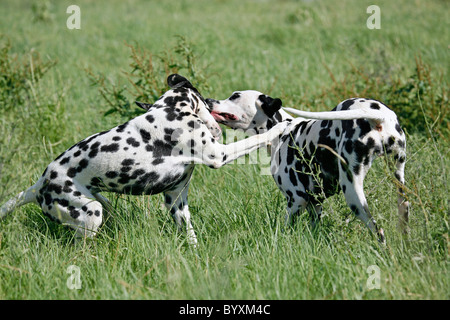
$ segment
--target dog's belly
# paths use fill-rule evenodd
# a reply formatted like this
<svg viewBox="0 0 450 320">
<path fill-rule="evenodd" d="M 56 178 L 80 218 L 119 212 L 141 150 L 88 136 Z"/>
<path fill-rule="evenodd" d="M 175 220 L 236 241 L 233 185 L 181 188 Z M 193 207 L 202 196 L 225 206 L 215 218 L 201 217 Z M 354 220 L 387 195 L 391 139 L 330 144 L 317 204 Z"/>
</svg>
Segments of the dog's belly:
<svg viewBox="0 0 450 320">
<path fill-rule="evenodd" d="M 181 184 L 185 184 L 192 173 L 194 167 L 180 164 L 170 168 L 164 168 L 164 170 L 153 168 L 144 169 L 140 168 L 135 170 L 143 173 L 138 175 L 134 173 L 128 175 L 120 174 L 117 180 L 112 180 L 105 176 L 100 178 L 96 177 L 97 181 L 91 181 L 94 183 L 91 184 L 93 192 L 106 191 L 132 195 L 152 195 L 177 188 Z"/>
</svg>

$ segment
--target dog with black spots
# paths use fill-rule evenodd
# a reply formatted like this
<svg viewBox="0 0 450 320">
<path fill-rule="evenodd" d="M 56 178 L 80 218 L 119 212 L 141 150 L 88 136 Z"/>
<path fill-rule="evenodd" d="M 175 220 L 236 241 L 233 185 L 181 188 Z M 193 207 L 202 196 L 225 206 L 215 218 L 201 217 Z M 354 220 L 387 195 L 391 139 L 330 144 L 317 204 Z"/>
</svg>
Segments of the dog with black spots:
<svg viewBox="0 0 450 320">
<path fill-rule="evenodd" d="M 286 122 L 291 124 L 278 141 L 272 144 L 271 161 L 271 172 L 275 181 L 287 200 L 286 224 L 292 223 L 293 217 L 307 209 L 314 226 L 320 219 L 322 208 L 322 200 L 342 190 L 347 203 L 351 210 L 371 231 L 377 235 L 380 242 L 385 243 L 384 229 L 379 228 L 370 213 L 363 188 L 363 181 L 374 159 L 379 156 L 393 154 L 395 161 L 395 177 L 398 182 L 398 202 L 399 224 L 402 230 L 406 233 L 409 211 L 409 205 L 404 192 L 404 171 L 406 159 L 406 138 L 395 113 L 382 103 L 374 100 L 359 98 L 348 99 L 340 103 L 331 112 L 306 112 L 290 108 L 282 108 L 282 102 L 258 91 L 249 90 L 235 92 L 228 98 L 224 100 L 205 99 L 212 109 L 211 113 L 218 122 L 234 129 L 241 129 L 250 135 L 267 130 L 280 123 Z M 295 119 L 285 111 L 300 116 Z"/>
<path fill-rule="evenodd" d="M 51 162 L 35 184 L 8 201 L 0 209 L 0 219 L 18 207 L 27 203 L 34 203 L 40 206 L 44 214 L 53 220 L 76 229 L 77 238 L 94 236 L 102 222 L 103 208 L 112 208 L 108 200 L 99 193 L 103 191 L 134 195 L 152 195 L 160 193 L 164 194 L 165 203 L 179 229 L 187 229 L 187 241 L 196 246 L 197 238 L 191 223 L 191 217 L 188 206 L 188 188 L 195 164 L 204 164 L 212 168 L 218 168 L 256 149 L 267 145 L 281 134 L 287 124 L 282 124 L 265 133 L 226 145 L 222 144 L 217 141 L 221 135 L 220 127 L 211 114 L 207 104 L 195 87 L 185 77 L 175 74 L 168 77 L 167 82 L 171 89 L 161 96 L 153 105 L 136 103 L 148 112 L 109 130 L 94 134 L 71 147 Z"/>
</svg>

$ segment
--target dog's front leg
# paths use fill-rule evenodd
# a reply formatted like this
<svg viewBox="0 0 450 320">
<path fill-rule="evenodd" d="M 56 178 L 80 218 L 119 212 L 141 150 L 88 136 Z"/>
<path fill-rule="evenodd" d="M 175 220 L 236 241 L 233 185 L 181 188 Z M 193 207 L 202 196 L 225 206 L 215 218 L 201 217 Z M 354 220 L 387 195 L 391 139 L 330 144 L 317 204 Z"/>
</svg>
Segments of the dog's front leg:
<svg viewBox="0 0 450 320">
<path fill-rule="evenodd" d="M 219 168 L 228 163 L 257 149 L 268 145 L 277 139 L 279 139 L 280 134 L 285 130 L 288 125 L 287 123 L 280 123 L 267 132 L 257 135 L 232 143 L 226 145 L 213 141 L 207 142 L 201 152 L 201 163 L 205 164 L 213 168 Z"/>
</svg>

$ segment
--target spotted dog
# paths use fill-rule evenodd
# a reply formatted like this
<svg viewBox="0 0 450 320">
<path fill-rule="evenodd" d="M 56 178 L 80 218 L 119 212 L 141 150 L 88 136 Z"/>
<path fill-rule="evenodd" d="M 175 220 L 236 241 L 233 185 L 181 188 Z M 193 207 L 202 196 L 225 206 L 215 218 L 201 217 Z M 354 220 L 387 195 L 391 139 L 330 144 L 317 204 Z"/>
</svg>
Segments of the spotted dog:
<svg viewBox="0 0 450 320">
<path fill-rule="evenodd" d="M 384 232 L 370 215 L 363 189 L 363 181 L 374 159 L 385 154 L 394 154 L 396 168 L 395 176 L 399 183 L 398 209 L 400 226 L 405 231 L 407 226 L 409 205 L 401 187 L 404 183 L 404 171 L 406 156 L 405 148 L 406 144 L 405 135 L 399 124 L 395 113 L 379 101 L 357 98 L 349 99 L 342 102 L 330 112 L 303 112 L 295 109 L 285 108 L 281 109 L 281 100 L 272 98 L 259 92 L 250 90 L 233 93 L 228 99 L 218 101 L 211 99 L 206 100 L 212 109 L 211 113 L 218 122 L 235 129 L 241 129 L 255 133 L 269 129 L 278 123 L 291 122 L 291 126 L 284 132 L 278 144 L 272 144 L 271 171 L 275 181 L 287 199 L 287 208 L 286 223 L 291 223 L 293 216 L 307 209 L 314 224 L 319 221 L 322 209 L 321 200 L 342 191 L 351 210 L 369 229 L 377 234 L 380 241 L 384 242 Z M 301 117 L 295 119 L 282 109 Z"/>
<path fill-rule="evenodd" d="M 220 144 L 217 140 L 221 135 L 221 129 L 210 113 L 204 99 L 188 80 L 179 75 L 170 75 L 167 81 L 171 88 L 152 105 L 140 104 L 145 108 L 149 108 L 147 112 L 127 122 L 109 130 L 94 134 L 71 147 L 50 163 L 36 183 L 7 202 L 0 209 L 0 218 L 5 216 L 19 206 L 29 203 L 39 204 L 45 215 L 58 222 L 75 228 L 77 237 L 93 237 L 102 223 L 103 206 L 108 209 L 109 202 L 99 192 L 104 191 L 133 195 L 153 195 L 163 192 L 166 206 L 170 211 L 179 229 L 186 226 L 189 243 L 196 245 L 197 240 L 191 222 L 187 199 L 189 183 L 195 164 L 204 164 L 212 168 L 218 168 L 233 160 L 267 144 L 281 133 L 286 126 L 281 125 L 266 133 L 226 145 Z"/>
</svg>

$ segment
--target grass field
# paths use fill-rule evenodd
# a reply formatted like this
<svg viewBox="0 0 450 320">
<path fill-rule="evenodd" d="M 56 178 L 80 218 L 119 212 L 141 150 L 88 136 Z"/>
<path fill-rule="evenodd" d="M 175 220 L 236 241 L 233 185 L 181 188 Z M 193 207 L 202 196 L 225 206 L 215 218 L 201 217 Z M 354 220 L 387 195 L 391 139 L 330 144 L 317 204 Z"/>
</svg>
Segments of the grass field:
<svg viewBox="0 0 450 320">
<path fill-rule="evenodd" d="M 284 106 L 316 111 L 330 110 L 341 101 L 355 95 L 380 99 L 394 108 L 407 132 L 408 159 L 406 169 L 408 196 L 412 206 L 409 236 L 401 236 L 397 229 L 396 191 L 384 161 L 378 158 L 364 183 L 371 212 L 385 231 L 388 246 L 382 248 L 364 226 L 352 217 L 341 194 L 324 202 L 325 215 L 319 227 L 311 230 L 307 216 L 300 217 L 292 228 L 283 231 L 285 201 L 271 177 L 261 174 L 261 165 L 231 164 L 216 171 L 200 165 L 195 169 L 189 195 L 192 218 L 200 243 L 197 249 L 188 246 L 184 235 L 177 232 L 169 213 L 162 206 L 162 196 L 140 197 L 106 194 L 116 207 L 116 215 L 106 220 L 97 237 L 85 245 L 73 243 L 73 232 L 46 219 L 36 205 L 22 206 L 0 223 L 0 299 L 449 299 L 448 177 L 449 163 L 448 87 L 449 73 L 449 4 L 445 1 L 376 1 L 381 10 L 381 30 L 367 29 L 369 1 L 258 1 L 254 0 L 148 1 L 76 1 L 81 10 L 81 30 L 68 30 L 66 8 L 74 1 L 0 1 L 0 204 L 36 182 L 48 164 L 63 151 L 83 138 L 126 121 L 132 105 L 105 116 L 111 107 L 98 91 L 103 88 L 130 89 L 114 101 L 133 101 L 133 89 L 124 72 L 132 71 L 129 45 L 147 50 L 153 56 L 155 81 L 163 88 L 168 66 L 197 81 L 203 96 L 224 99 L 234 90 L 255 89 L 282 99 Z M 71 264 L 79 268 L 82 289 L 70 289 L 67 284 Z M 379 286 L 371 287 L 373 265 L 379 274 Z M 92 85 L 92 74 L 104 76 L 105 84 Z"/>
</svg>

